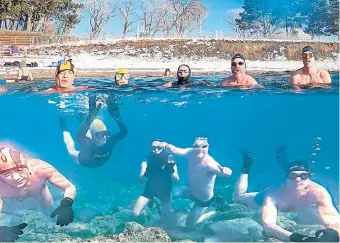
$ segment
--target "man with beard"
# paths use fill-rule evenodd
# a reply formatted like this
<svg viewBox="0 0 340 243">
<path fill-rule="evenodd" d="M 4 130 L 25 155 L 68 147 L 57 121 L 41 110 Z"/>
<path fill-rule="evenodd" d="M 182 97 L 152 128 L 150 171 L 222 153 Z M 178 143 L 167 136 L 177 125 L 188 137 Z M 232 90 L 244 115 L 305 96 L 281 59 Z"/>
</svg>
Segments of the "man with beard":
<svg viewBox="0 0 340 243">
<path fill-rule="evenodd" d="M 173 145 L 169 144 L 166 145 L 166 149 L 173 155 L 185 156 L 188 161 L 188 190 L 189 198 L 195 203 L 187 218 L 186 226 L 191 227 L 214 215 L 215 211 L 212 211 L 205 213 L 210 204 L 214 202 L 221 203 L 225 203 L 223 198 L 214 196 L 214 188 L 216 176 L 228 177 L 232 174 L 232 170 L 227 167 L 223 167 L 208 154 L 209 146 L 208 139 L 203 137 L 197 137 L 194 142 L 193 148 L 178 148 Z"/>
</svg>

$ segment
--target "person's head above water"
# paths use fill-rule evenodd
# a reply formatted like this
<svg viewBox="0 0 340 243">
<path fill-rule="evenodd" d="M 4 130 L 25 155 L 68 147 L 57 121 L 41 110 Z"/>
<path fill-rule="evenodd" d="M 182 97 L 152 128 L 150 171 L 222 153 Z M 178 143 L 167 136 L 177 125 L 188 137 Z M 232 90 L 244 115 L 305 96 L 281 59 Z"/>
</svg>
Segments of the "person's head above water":
<svg viewBox="0 0 340 243">
<path fill-rule="evenodd" d="M 117 86 L 126 85 L 130 84 L 129 83 L 130 75 L 128 69 L 120 68 L 115 75 L 115 82 Z"/>
<path fill-rule="evenodd" d="M 106 127 L 102 120 L 98 119 L 94 119 L 90 126 L 88 131 L 86 135 L 89 138 L 97 145 L 100 146 L 104 145 L 107 141 L 108 132 Z"/>
<path fill-rule="evenodd" d="M 27 165 L 27 161 L 24 155 L 10 146 L 0 146 L 0 178 L 5 182 L 10 185 L 14 187 L 22 187 L 27 183 L 29 175 L 29 170 Z"/>
<path fill-rule="evenodd" d="M 183 64 L 179 66 L 177 72 L 178 84 L 185 84 L 189 82 L 191 75 L 191 70 L 189 66 L 185 64 Z"/>
<path fill-rule="evenodd" d="M 289 165 L 286 171 L 286 183 L 291 186 L 298 189 L 303 188 L 305 188 L 309 184 L 312 173 L 310 163 L 306 160 L 301 159 L 297 159 L 297 160 L 292 161 Z"/>
<path fill-rule="evenodd" d="M 245 74 L 245 67 L 246 69 L 245 59 L 243 55 L 239 53 L 238 53 L 234 55 L 231 60 L 231 70 L 233 74 L 234 75 L 241 74 Z"/>
<path fill-rule="evenodd" d="M 74 64 L 70 61 L 66 61 L 59 64 L 56 69 L 55 74 L 56 83 L 56 87 L 62 89 L 66 89 L 72 87 L 74 82 L 76 69 L 75 68 Z"/>
<path fill-rule="evenodd" d="M 301 53 L 304 66 L 309 68 L 314 66 L 315 64 L 315 58 L 316 52 L 314 48 L 310 46 L 306 46 L 302 49 Z"/>
<path fill-rule="evenodd" d="M 171 75 L 170 70 L 168 67 L 165 71 L 164 75 L 165 77 L 169 77 Z"/>
</svg>

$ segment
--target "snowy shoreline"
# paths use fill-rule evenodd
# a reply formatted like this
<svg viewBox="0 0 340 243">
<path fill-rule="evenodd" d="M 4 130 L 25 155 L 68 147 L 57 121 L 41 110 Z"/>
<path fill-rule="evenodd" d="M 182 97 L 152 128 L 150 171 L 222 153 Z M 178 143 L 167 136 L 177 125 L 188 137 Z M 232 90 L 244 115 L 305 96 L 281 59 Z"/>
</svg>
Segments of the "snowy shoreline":
<svg viewBox="0 0 340 243">
<path fill-rule="evenodd" d="M 148 59 L 144 57 L 135 57 L 123 56 L 115 57 L 104 55 L 95 55 L 87 53 L 72 55 L 72 58 L 77 70 L 77 76 L 81 77 L 102 76 L 110 76 L 114 74 L 118 68 L 128 68 L 133 76 L 146 76 L 144 75 L 157 76 L 162 75 L 165 69 L 169 68 L 174 76 L 179 65 L 185 63 L 191 67 L 193 76 L 196 75 L 230 74 L 230 60 L 225 60 L 214 58 L 203 58 L 199 60 L 185 59 L 187 58 L 166 60 L 160 58 Z M 247 60 L 247 71 L 251 74 L 255 74 L 267 72 L 289 72 L 298 69 L 302 67 L 302 61 L 284 60 L 271 61 L 255 60 L 257 61 Z M 53 77 L 55 68 L 50 66 L 54 62 L 60 60 L 59 56 L 54 57 L 45 55 L 47 56 L 29 56 L 26 58 L 28 63 L 33 62 L 38 62 L 39 68 L 31 68 L 34 75 L 38 78 L 48 78 Z M 317 67 L 323 68 L 331 72 L 339 72 L 339 60 L 327 59 L 325 60 L 317 60 Z M 17 74 L 18 67 L 0 67 L 0 72 L 1 78 L 11 78 Z M 1 62 L 8 62 L 21 61 L 23 57 L 9 57 Z"/>
</svg>

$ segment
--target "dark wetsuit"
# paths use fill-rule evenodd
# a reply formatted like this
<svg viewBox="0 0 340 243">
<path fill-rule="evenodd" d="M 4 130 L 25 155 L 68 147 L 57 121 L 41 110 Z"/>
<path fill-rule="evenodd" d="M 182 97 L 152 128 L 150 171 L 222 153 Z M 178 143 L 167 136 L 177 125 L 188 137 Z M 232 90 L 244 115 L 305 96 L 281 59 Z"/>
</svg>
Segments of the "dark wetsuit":
<svg viewBox="0 0 340 243">
<path fill-rule="evenodd" d="M 122 122 L 120 126 L 120 132 L 111 136 L 109 136 L 106 143 L 102 146 L 98 147 L 93 145 L 93 144 L 90 140 L 92 139 L 86 138 L 85 144 L 80 144 L 81 148 L 81 150 L 78 156 L 78 160 L 81 165 L 85 167 L 91 168 L 95 168 L 103 166 L 110 158 L 113 150 L 114 146 L 120 141 L 127 135 L 127 131 L 125 126 Z"/>
<path fill-rule="evenodd" d="M 172 166 L 168 162 L 168 155 L 165 156 L 152 154 L 148 157 L 147 162 L 147 169 L 144 175 L 148 177 L 145 187 L 144 191 L 141 195 L 149 199 L 153 199 L 153 197 L 156 197 L 163 202 L 171 202 L 172 183 L 172 179 L 171 177 L 172 173 L 171 168 L 169 171 L 168 166 Z"/>
</svg>

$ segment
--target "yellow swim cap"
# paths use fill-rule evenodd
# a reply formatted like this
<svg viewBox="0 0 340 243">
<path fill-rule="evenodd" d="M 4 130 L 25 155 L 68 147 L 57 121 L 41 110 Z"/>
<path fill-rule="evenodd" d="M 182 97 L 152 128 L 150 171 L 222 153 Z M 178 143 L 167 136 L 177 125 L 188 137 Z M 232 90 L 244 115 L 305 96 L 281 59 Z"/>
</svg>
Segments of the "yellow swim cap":
<svg viewBox="0 0 340 243">
<path fill-rule="evenodd" d="M 71 60 L 67 61 L 66 61 L 57 66 L 55 74 L 56 77 L 60 72 L 67 70 L 69 70 L 73 72 L 74 74 L 76 71 L 74 64 L 71 61 Z"/>
<path fill-rule="evenodd" d="M 119 70 L 118 68 L 117 74 L 128 74 L 129 73 L 128 69 L 120 68 Z"/>
<path fill-rule="evenodd" d="M 90 127 L 86 135 L 88 137 L 91 139 L 92 139 L 93 135 L 94 134 L 98 132 L 102 132 L 107 131 L 107 129 L 105 125 L 102 120 L 98 119 L 94 119 L 90 126 Z"/>
</svg>

